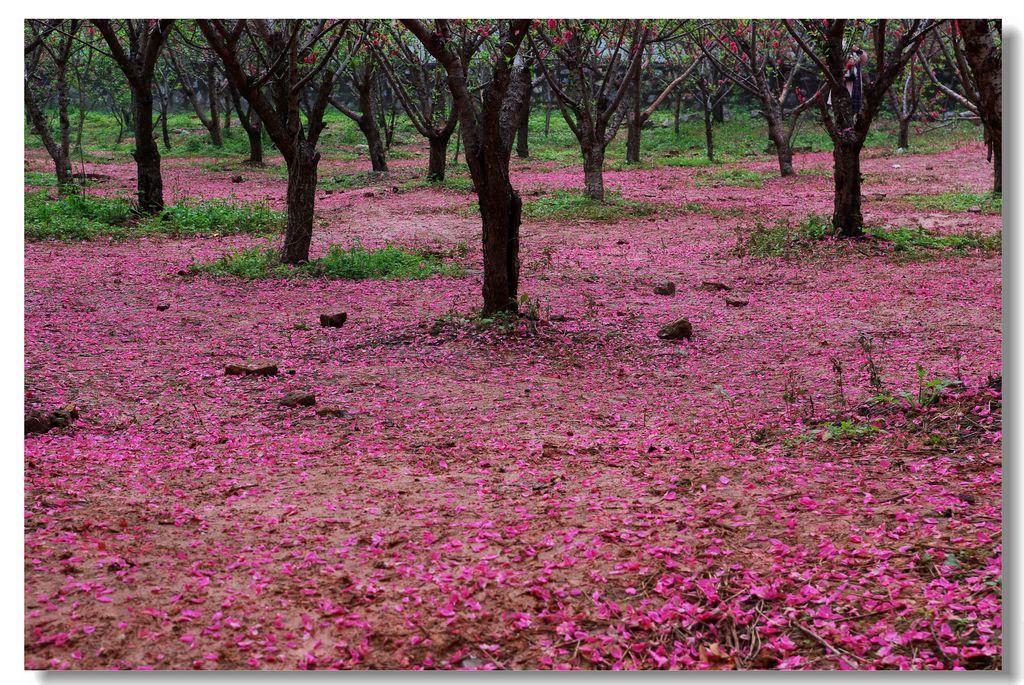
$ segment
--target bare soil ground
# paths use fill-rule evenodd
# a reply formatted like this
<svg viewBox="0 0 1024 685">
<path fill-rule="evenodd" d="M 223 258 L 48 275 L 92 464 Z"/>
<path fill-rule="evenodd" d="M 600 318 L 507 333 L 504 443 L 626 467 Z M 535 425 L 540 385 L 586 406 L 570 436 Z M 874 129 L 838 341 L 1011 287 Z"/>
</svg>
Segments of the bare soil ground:
<svg viewBox="0 0 1024 685">
<path fill-rule="evenodd" d="M 527 221 L 523 227 L 521 291 L 539 305 L 542 321 L 487 328 L 466 321 L 480 300 L 479 223 L 470 193 L 427 188 L 394 190 L 391 181 L 318 195 L 314 255 L 333 243 L 396 244 L 450 253 L 464 243 L 466 276 L 412 281 L 243 281 L 178 274 L 190 263 L 258 243 L 249 237 L 26 245 L 26 406 L 52 408 L 73 402 L 82 414 L 72 427 L 25 440 L 26 668 L 993 668 L 1001 659 L 1001 490 L 1000 395 L 986 380 L 1001 373 L 1001 272 L 999 255 L 958 255 L 903 264 L 864 246 L 828 246 L 797 259 L 738 257 L 733 248 L 755 225 L 830 210 L 830 156 L 805 153 L 795 165 L 820 172 L 766 181 L 763 189 L 696 184 L 700 169 L 666 168 L 607 172 L 606 183 L 624 196 L 669 206 L 651 217 L 607 223 Z M 1000 232 L 1001 216 L 917 210 L 900 196 L 989 187 L 989 171 L 980 145 L 947 152 L 866 158 L 865 217 L 869 224 L 923 225 L 933 230 Z M 887 390 L 918 392 L 917 363 L 932 377 L 964 379 L 927 411 L 867 409 L 870 435 L 831 437 L 819 422 L 873 397 L 859 335 L 869 335 Z M 167 160 L 167 197 L 234 197 L 282 206 L 286 181 L 274 172 L 207 172 L 194 160 Z M 582 174 L 541 162 L 513 162 L 513 183 L 526 194 L 582 186 Z M 131 194 L 133 167 L 96 163 L 88 170 L 107 176 L 88 191 Z M 263 378 L 224 376 L 225 364 L 254 356 L 279 362 L 281 375 Z M 289 390 L 307 390 L 348 413 L 329 417 L 278 403 Z M 694 323 L 694 340 L 672 344 L 655 338 L 659 326 L 681 315 Z M 701 282 L 723 281 L 750 304 L 732 308 Z M 364 170 L 365 162 L 324 162 L 320 178 Z M 349 312 L 342 329 L 319 328 L 319 313 Z M 396 175 L 422 173 L 423 159 L 393 162 Z M 668 278 L 679 286 L 673 298 L 652 294 L 651 284 Z M 46 171 L 44 158 L 26 152 L 29 167 Z M 771 172 L 774 163 L 757 161 L 745 167 Z M 845 369 L 840 400 L 834 363 Z"/>
</svg>

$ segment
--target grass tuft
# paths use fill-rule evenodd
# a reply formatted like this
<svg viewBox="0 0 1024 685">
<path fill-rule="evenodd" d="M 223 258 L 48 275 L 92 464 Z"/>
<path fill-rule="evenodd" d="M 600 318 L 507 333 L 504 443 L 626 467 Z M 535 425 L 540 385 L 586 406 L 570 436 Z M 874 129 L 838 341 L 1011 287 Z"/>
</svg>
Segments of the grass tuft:
<svg viewBox="0 0 1024 685">
<path fill-rule="evenodd" d="M 762 188 L 766 179 L 774 177 L 774 173 L 763 172 L 740 168 L 727 168 L 701 172 L 694 177 L 694 182 L 697 187 L 722 186 L 728 186 L 758 188 Z"/>
<path fill-rule="evenodd" d="M 1001 194 L 990 193 L 948 192 L 934 195 L 909 195 L 904 198 L 917 208 L 963 213 L 976 208 L 985 214 L 1002 214 L 1002 199 Z"/>
<path fill-rule="evenodd" d="M 989 253 L 998 253 L 1002 250 L 1001 233 L 987 234 L 974 231 L 944 234 L 931 231 L 919 227 L 865 228 L 866 233 L 881 241 L 891 244 L 894 257 L 902 261 L 922 261 L 943 256 L 950 253 L 962 255 L 974 252 Z"/>
<path fill-rule="evenodd" d="M 284 225 L 285 215 L 260 204 L 239 204 L 224 200 L 186 200 L 167 206 L 162 214 L 150 217 L 136 215 L 132 205 L 127 199 L 83 194 L 70 195 L 54 199 L 46 191 L 25 193 L 25 236 L 28 241 L 55 240 L 69 242 L 87 240 L 102 236 L 119 239 L 151 235 L 186 236 L 195 235 L 224 235 L 245 234 L 266 235 L 277 231 Z"/>
<path fill-rule="evenodd" d="M 646 217 L 657 213 L 661 207 L 655 203 L 623 199 L 619 193 L 606 192 L 604 201 L 599 201 L 588 198 L 583 192 L 560 190 L 523 203 L 523 216 L 528 219 L 543 220 L 577 220 L 601 222 L 612 222 L 627 218 Z"/>
<path fill-rule="evenodd" d="M 190 265 L 189 270 L 194 273 L 250 279 L 285 278 L 323 278 L 331 280 L 412 280 L 428 278 L 433 275 L 460 276 L 463 270 L 456 265 L 448 263 L 436 255 L 418 251 L 410 251 L 392 245 L 369 250 L 356 241 L 350 248 L 332 245 L 324 256 L 295 267 L 281 264 L 279 252 L 272 248 L 250 248 L 226 254 L 213 262 Z"/>
<path fill-rule="evenodd" d="M 823 215 L 811 214 L 800 224 L 793 226 L 781 219 L 773 226 L 765 226 L 758 222 L 750 235 L 738 241 L 735 251 L 739 256 L 768 257 L 788 257 L 805 250 L 814 243 L 829 236 L 832 229 L 830 220 Z"/>
</svg>

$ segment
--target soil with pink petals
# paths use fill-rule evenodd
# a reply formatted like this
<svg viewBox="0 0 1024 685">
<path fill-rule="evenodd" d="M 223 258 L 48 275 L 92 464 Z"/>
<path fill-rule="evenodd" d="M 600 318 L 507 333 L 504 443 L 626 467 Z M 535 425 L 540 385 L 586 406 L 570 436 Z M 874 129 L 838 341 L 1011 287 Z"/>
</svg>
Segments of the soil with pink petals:
<svg viewBox="0 0 1024 685">
<path fill-rule="evenodd" d="M 740 257 L 733 248 L 756 225 L 830 211 L 830 155 L 802 154 L 797 178 L 769 178 L 761 189 L 697 183 L 703 169 L 666 168 L 608 171 L 605 183 L 627 198 L 663 203 L 655 216 L 608 223 L 528 221 L 523 226 L 521 291 L 540 306 L 541 321 L 486 327 L 467 320 L 480 302 L 480 227 L 472 194 L 381 180 L 363 188 L 318 193 L 314 257 L 334 243 L 392 244 L 453 254 L 464 243 L 466 275 L 414 281 L 234 280 L 178 272 L 260 239 L 236 237 L 26 245 L 26 407 L 77 406 L 82 416 L 72 426 L 25 439 L 26 668 L 714 668 L 998 668 L 1001 663 L 1001 394 L 987 379 L 1001 374 L 1001 267 L 999 255 L 968 254 L 904 263 L 862 245 L 829 245 L 797 259 Z M 940 153 L 892 156 L 871 150 L 864 162 L 866 223 L 999 233 L 1001 216 L 916 209 L 902 195 L 988 189 L 991 174 L 980 144 Z M 272 171 L 208 171 L 195 160 L 165 160 L 167 199 L 229 197 L 283 206 L 285 179 Z M 860 337 L 870 338 L 886 391 L 919 393 L 918 365 L 931 377 L 963 379 L 927 410 L 865 409 L 870 433 L 843 439 L 821 427 L 874 396 Z M 529 200 L 542 191 L 582 187 L 582 171 L 516 159 L 512 181 Z M 135 169 L 129 164 L 94 164 L 88 171 L 107 175 L 88 192 L 131 195 Z M 274 377 L 225 376 L 225 364 L 248 358 L 273 359 L 282 371 Z M 318 406 L 337 405 L 340 417 L 278 403 L 292 389 L 315 392 Z M 659 341 L 658 327 L 682 315 L 694 324 L 692 341 Z M 320 179 L 364 170 L 365 162 L 323 162 Z M 397 179 L 423 173 L 423 158 L 393 162 Z M 320 328 L 320 313 L 348 312 L 344 328 Z M 674 297 L 654 295 L 653 282 L 675 281 Z M 44 157 L 26 152 L 27 168 L 48 170 Z M 766 157 L 744 167 L 770 173 L 775 163 Z M 702 281 L 723 281 L 729 292 L 701 290 Z M 749 300 L 747 307 L 726 306 L 724 295 Z"/>
</svg>

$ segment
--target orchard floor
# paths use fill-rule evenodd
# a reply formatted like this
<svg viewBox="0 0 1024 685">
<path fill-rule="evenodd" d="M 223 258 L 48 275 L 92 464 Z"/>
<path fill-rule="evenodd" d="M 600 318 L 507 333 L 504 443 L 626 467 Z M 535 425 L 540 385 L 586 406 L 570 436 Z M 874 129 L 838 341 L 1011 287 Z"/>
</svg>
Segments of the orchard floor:
<svg viewBox="0 0 1024 685">
<path fill-rule="evenodd" d="M 703 207 L 608 223 L 526 221 L 523 226 L 521 291 L 540 306 L 542 322 L 489 330 L 464 321 L 480 303 L 479 223 L 469 193 L 426 188 L 393 191 L 391 181 L 318 195 L 314 257 L 333 243 L 393 244 L 451 252 L 464 243 L 466 276 L 412 281 L 243 281 L 177 274 L 190 263 L 261 242 L 253 237 L 28 244 L 25 251 L 26 406 L 51 408 L 73 402 L 82 412 L 73 427 L 27 438 L 25 450 L 26 668 L 45 668 L 998 668 L 1001 663 L 1001 458 L 999 395 L 985 381 L 1001 372 L 1001 268 L 999 256 L 956 255 L 904 264 L 871 247 L 831 245 L 792 259 L 736 257 L 735 241 L 756 225 L 829 211 L 831 155 L 803 154 L 795 160 L 801 176 L 768 179 L 763 188 L 699 187 L 700 169 L 664 168 L 606 172 L 606 184 L 627 198 Z M 865 217 L 868 224 L 922 225 L 936 231 L 1002 231 L 1000 216 L 915 209 L 901 195 L 988 189 L 990 172 L 980 145 L 926 155 L 865 154 Z M 858 336 L 870 336 L 886 390 L 918 393 L 917 363 L 932 377 L 961 377 L 967 386 L 930 414 L 928 431 L 896 412 L 872 418 L 870 434 L 830 439 L 818 423 L 843 409 L 834 364 L 841 365 L 844 403 L 853 408 L 873 396 Z M 286 183 L 276 172 L 205 171 L 196 159 L 164 161 L 167 197 L 265 198 L 280 208 Z M 543 190 L 582 187 L 582 173 L 549 163 L 513 160 L 513 182 L 528 200 Z M 131 194 L 135 170 L 128 164 L 91 164 L 88 171 L 106 176 L 90 192 Z M 252 356 L 277 361 L 283 373 L 262 379 L 224 376 L 225 364 Z M 348 413 L 334 418 L 278 404 L 291 389 L 316 392 L 318 406 L 337 405 Z M 692 342 L 663 342 L 654 335 L 661 325 L 684 314 L 694 323 Z M 725 282 L 750 304 L 733 308 L 701 281 Z M 323 162 L 320 179 L 366 169 L 358 162 Z M 319 328 L 319 313 L 349 312 L 342 329 Z M 424 157 L 393 162 L 394 174 L 422 173 Z M 674 297 L 653 295 L 650 284 L 668 278 L 679 285 Z M 44 158 L 30 150 L 27 166 L 49 171 Z M 942 432 L 947 418 L 978 429 Z M 770 172 L 774 162 L 765 157 L 744 167 Z"/>
</svg>

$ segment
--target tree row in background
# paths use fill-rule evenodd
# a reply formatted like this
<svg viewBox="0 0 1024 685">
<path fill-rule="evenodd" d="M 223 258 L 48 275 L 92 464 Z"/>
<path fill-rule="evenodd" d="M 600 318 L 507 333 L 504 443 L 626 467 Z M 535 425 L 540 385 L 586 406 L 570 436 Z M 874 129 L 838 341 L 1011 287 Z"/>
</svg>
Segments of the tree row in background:
<svg viewBox="0 0 1024 685">
<path fill-rule="evenodd" d="M 899 127 L 899 146 L 908 147 L 911 120 L 935 119 L 944 102 L 963 108 L 983 126 L 995 192 L 1001 192 L 1001 23 L 996 20 L 428 20 L 74 20 L 27 20 L 25 28 L 25 109 L 27 122 L 53 160 L 60 192 L 73 192 L 72 149 L 80 148 L 86 110 L 106 110 L 134 140 L 138 212 L 154 214 L 164 209 L 159 144 L 171 148 L 167 119 L 176 106 L 192 110 L 218 148 L 233 121 L 245 131 L 249 144 L 248 164 L 263 164 L 265 139 L 286 162 L 288 220 L 281 251 L 283 262 L 296 265 L 309 259 L 321 137 L 331 107 L 352 121 L 365 139 L 372 172 L 385 173 L 399 111 L 428 145 L 428 180 L 443 181 L 451 139 L 461 145 L 482 215 L 484 312 L 517 311 L 521 201 L 509 178 L 510 155 L 529 156 L 529 110 L 544 102 L 548 126 L 552 109 L 561 115 L 578 143 L 583 163 L 583 192 L 594 201 L 604 200 L 603 172 L 609 144 L 625 129 L 626 164 L 641 164 L 641 136 L 655 111 L 674 108 L 677 133 L 682 101 L 698 105 L 705 124 L 707 157 L 714 159 L 714 122 L 722 119 L 725 102 L 745 102 L 765 124 L 765 140 L 777 156 L 780 176 L 795 175 L 792 141 L 799 121 L 816 117 L 832 141 L 834 160 L 833 228 L 838 237 L 863 237 L 860 153 L 879 113 L 887 107 Z"/>
</svg>

